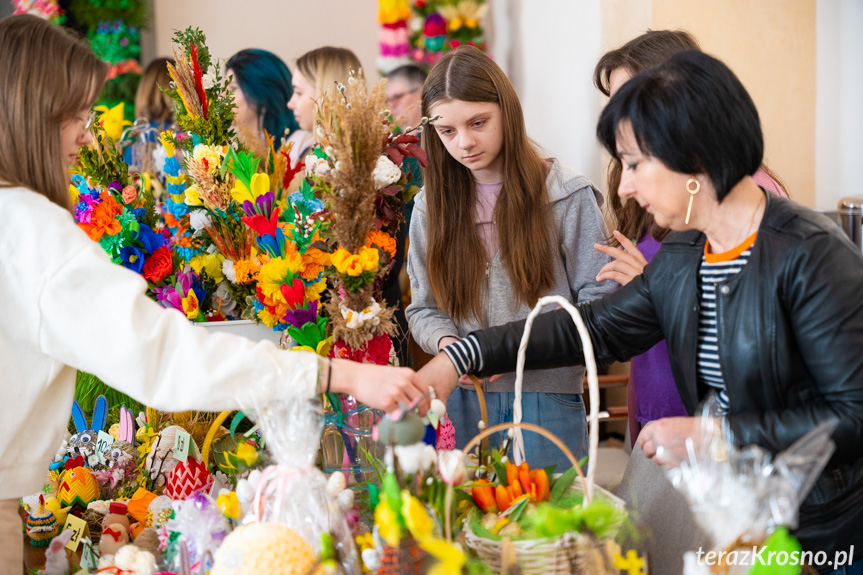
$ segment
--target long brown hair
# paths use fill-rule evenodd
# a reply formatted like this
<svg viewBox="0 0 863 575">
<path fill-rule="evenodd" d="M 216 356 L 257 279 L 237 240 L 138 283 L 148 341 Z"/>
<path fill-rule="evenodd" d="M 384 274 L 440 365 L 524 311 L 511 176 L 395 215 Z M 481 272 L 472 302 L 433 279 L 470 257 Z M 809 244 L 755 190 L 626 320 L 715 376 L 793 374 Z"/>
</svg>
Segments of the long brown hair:
<svg viewBox="0 0 863 575">
<path fill-rule="evenodd" d="M 660 65 L 672 55 L 678 52 L 691 49 L 700 50 L 700 46 L 691 34 L 682 30 L 650 30 L 614 50 L 609 51 L 601 57 L 595 68 L 593 81 L 596 87 L 606 96 L 610 95 L 610 75 L 615 69 L 622 68 L 634 75 L 646 69 Z M 609 207 L 616 221 L 616 227 L 626 237 L 636 242 L 640 240 L 650 231 L 653 238 L 661 242 L 670 231 L 654 224 L 653 217 L 634 201 L 625 201 L 620 198 L 618 191 L 623 167 L 619 160 L 612 158 L 607 169 L 607 184 Z M 616 245 L 617 241 L 613 236 L 608 238 L 609 242 Z"/>
<path fill-rule="evenodd" d="M 135 98 L 135 117 L 144 117 L 153 123 L 171 124 L 174 117 L 174 107 L 173 100 L 161 90 L 168 88 L 171 80 L 167 67 L 169 63 L 174 65 L 175 61 L 171 58 L 160 57 L 152 61 L 147 67 L 139 83 Z"/>
<path fill-rule="evenodd" d="M 320 98 L 326 90 L 333 88 L 335 82 L 346 84 L 348 80 L 350 70 L 360 73 L 362 69 L 361 63 L 357 57 L 351 50 L 344 48 L 325 46 L 306 53 L 296 60 L 296 67 L 309 83 L 316 86 L 316 98 Z"/>
<path fill-rule="evenodd" d="M 546 163 L 527 135 L 521 105 L 513 86 L 498 65 L 478 49 L 465 45 L 445 55 L 431 71 L 422 91 L 422 112 L 427 117 L 435 104 L 452 100 L 498 103 L 501 110 L 503 128 L 503 185 L 494 210 L 494 220 L 499 232 L 501 257 L 512 284 L 516 300 L 533 306 L 541 294 L 550 289 L 554 282 L 553 269 L 547 262 L 551 261 L 557 230 L 551 214 L 546 186 Z M 438 306 L 456 321 L 473 317 L 482 324 L 486 260 L 473 219 L 476 196 L 475 184 L 471 172 L 448 153 L 436 131 L 428 128 L 423 135 L 423 145 L 428 157 L 428 167 L 424 172 L 428 243 L 427 264 L 430 286 Z"/>
<path fill-rule="evenodd" d="M 686 50 L 702 50 L 696 40 L 689 32 L 682 30 L 648 30 L 647 32 L 631 40 L 622 46 L 603 55 L 596 65 L 593 78 L 594 84 L 603 94 L 610 97 L 610 76 L 615 69 L 622 68 L 633 75 L 661 64 L 674 54 Z M 654 240 L 662 241 L 670 231 L 655 224 L 652 216 L 648 213 L 635 201 L 623 201 L 618 194 L 622 171 L 622 165 L 619 160 L 612 158 L 607 169 L 607 184 L 609 207 L 615 219 L 617 229 L 626 237 L 636 242 L 644 238 L 649 231 Z M 774 172 L 763 163 L 760 167 L 768 175 L 788 194 L 787 187 Z M 613 245 L 619 244 L 613 236 L 607 239 Z"/>
<path fill-rule="evenodd" d="M 16 15 L 0 21 L 0 151 L 0 178 L 9 184 L 29 188 L 65 208 L 72 209 L 66 174 L 66 162 L 62 152 L 61 129 L 63 124 L 91 106 L 105 80 L 107 66 L 97 58 L 84 42 L 45 20 L 31 15 Z"/>
</svg>

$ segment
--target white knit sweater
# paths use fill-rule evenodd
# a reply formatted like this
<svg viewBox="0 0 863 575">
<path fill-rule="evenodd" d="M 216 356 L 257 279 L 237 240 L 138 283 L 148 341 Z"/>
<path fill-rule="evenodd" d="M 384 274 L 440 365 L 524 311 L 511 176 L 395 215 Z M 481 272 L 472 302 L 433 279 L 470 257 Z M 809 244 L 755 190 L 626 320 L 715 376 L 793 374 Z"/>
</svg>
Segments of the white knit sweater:
<svg viewBox="0 0 863 575">
<path fill-rule="evenodd" d="M 164 309 L 145 296 L 146 283 L 139 275 L 111 262 L 107 254 L 76 225 L 71 214 L 39 194 L 22 188 L 0 188 L 0 351 L 0 423 L 3 439 L 0 448 L 0 499 L 14 498 L 40 490 L 51 459 L 62 441 L 70 416 L 76 369 L 92 373 L 111 386 L 156 409 L 178 411 L 193 409 L 216 411 L 239 408 L 239 401 L 277 397 L 313 397 L 319 365 L 316 354 L 279 351 L 271 341 L 257 343 L 229 334 L 216 334 L 191 324 L 180 312 Z"/>
</svg>

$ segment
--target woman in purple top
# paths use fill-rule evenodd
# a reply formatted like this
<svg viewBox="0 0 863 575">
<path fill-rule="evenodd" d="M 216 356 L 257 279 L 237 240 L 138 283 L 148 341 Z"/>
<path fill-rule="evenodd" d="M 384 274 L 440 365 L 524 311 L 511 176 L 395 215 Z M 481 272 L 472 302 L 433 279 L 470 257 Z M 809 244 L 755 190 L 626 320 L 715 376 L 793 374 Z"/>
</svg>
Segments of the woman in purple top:
<svg viewBox="0 0 863 575">
<path fill-rule="evenodd" d="M 651 216 L 634 201 L 624 201 L 617 195 L 622 168 L 619 161 L 612 159 L 608 171 L 608 201 L 617 226 L 608 245 L 596 244 L 595 249 L 612 257 L 612 261 L 600 270 L 597 281 L 610 279 L 624 285 L 641 272 L 656 254 L 669 230 L 655 225 Z M 672 375 L 665 342 L 662 341 L 646 352 L 632 359 L 628 397 L 630 436 L 633 446 L 642 426 L 659 418 L 687 415 Z M 643 70 L 657 66 L 677 52 L 693 49 L 700 50 L 697 41 L 686 31 L 651 30 L 601 57 L 594 71 L 594 84 L 604 95 L 611 96 L 634 75 Z M 763 164 L 752 177 L 759 186 L 780 196 L 786 196 L 775 175 Z"/>
</svg>

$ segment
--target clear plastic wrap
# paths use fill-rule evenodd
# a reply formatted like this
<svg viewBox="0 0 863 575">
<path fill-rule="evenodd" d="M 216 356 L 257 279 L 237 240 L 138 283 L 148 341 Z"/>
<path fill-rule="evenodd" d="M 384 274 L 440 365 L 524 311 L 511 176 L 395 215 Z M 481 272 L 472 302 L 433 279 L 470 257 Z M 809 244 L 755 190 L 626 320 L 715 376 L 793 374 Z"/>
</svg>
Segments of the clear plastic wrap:
<svg viewBox="0 0 863 575">
<path fill-rule="evenodd" d="M 833 419 L 821 422 L 787 449 L 774 457 L 769 451 L 755 445 L 736 449 L 732 432 L 722 419 L 714 416 L 712 402 L 707 402 L 701 421 L 701 442 L 697 449 L 692 438 L 687 438 L 688 459 L 666 473 L 672 483 L 687 498 L 697 523 L 712 537 L 715 550 L 729 549 L 740 543 L 759 544 L 778 526 L 796 528 L 799 507 L 836 448 L 831 437 L 839 421 Z"/>
<path fill-rule="evenodd" d="M 282 523 L 296 531 L 320 554 L 324 533 L 331 536 L 338 557 L 347 574 L 358 575 L 361 570 L 353 539 L 344 514 L 327 490 L 327 477 L 314 465 L 323 426 L 322 410 L 319 401 L 294 398 L 281 398 L 264 404 L 258 398 L 245 412 L 253 413 L 263 432 L 267 448 L 275 464 L 262 470 L 249 515 L 244 520 L 244 524 L 255 521 Z"/>
</svg>

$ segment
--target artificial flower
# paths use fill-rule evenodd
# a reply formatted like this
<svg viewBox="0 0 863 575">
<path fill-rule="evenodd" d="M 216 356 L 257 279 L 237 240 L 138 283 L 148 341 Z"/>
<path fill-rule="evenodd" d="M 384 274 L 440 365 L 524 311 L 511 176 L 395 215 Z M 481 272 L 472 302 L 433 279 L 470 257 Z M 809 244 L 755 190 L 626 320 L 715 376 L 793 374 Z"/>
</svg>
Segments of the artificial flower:
<svg viewBox="0 0 863 575">
<path fill-rule="evenodd" d="M 119 141 L 124 127 L 133 124 L 124 118 L 124 102 L 120 103 L 110 108 L 104 105 L 94 107 L 94 110 L 99 111 L 98 124 L 103 128 L 106 135 L 114 141 Z"/>
<path fill-rule="evenodd" d="M 374 301 L 370 306 L 359 312 L 348 308 L 342 303 L 339 304 L 342 315 L 346 323 L 346 327 L 350 329 L 358 329 L 367 324 L 377 325 L 381 322 L 378 316 L 382 310 L 381 305 Z"/>
<path fill-rule="evenodd" d="M 188 206 L 203 206 L 203 202 L 200 198 L 200 188 L 197 187 L 197 185 L 192 185 L 185 190 L 185 196 L 181 203 L 185 203 Z"/>
<path fill-rule="evenodd" d="M 222 162 L 222 157 L 219 152 L 215 147 L 202 144 L 197 144 L 193 150 L 193 159 L 204 171 L 213 176 L 218 172 Z"/>
<path fill-rule="evenodd" d="M 515 483 L 519 483 L 523 493 L 529 496 L 532 503 L 537 503 L 548 500 L 550 492 L 549 487 L 549 480 L 547 474 L 544 469 L 539 469 L 531 470 L 528 463 L 524 462 L 519 466 L 509 463 L 506 466 L 507 483 L 511 486 Z"/>
<path fill-rule="evenodd" d="M 315 323 L 317 319 L 318 300 L 314 300 L 309 305 L 308 309 L 299 306 L 293 307 L 289 307 L 282 320 L 298 329 L 302 329 L 307 323 Z"/>
<path fill-rule="evenodd" d="M 471 495 L 474 501 L 481 510 L 486 513 L 499 511 L 496 503 L 494 486 L 486 479 L 477 479 L 471 489 Z"/>
<path fill-rule="evenodd" d="M 320 177 L 326 177 L 331 170 L 327 160 L 323 158 L 320 158 L 313 154 L 308 154 L 304 161 L 306 168 L 306 173 L 307 177 L 317 176 Z"/>
<path fill-rule="evenodd" d="M 138 239 L 142 244 L 146 252 L 151 253 L 162 247 L 165 242 L 165 237 L 161 234 L 155 233 L 147 224 L 138 224 Z"/>
<path fill-rule="evenodd" d="M 358 255 L 363 271 L 373 271 L 377 269 L 379 265 L 379 253 L 376 249 L 364 246 L 359 249 Z"/>
<path fill-rule="evenodd" d="M 317 248 L 309 248 L 301 257 L 302 262 L 299 271 L 302 278 L 308 282 L 313 281 L 317 282 L 325 267 L 329 267 L 331 260 L 331 255 Z"/>
<path fill-rule="evenodd" d="M 196 232 L 212 226 L 213 222 L 212 216 L 205 210 L 201 209 L 202 210 L 192 210 L 189 215 L 189 224 Z"/>
<path fill-rule="evenodd" d="M 391 257 L 395 257 L 396 253 L 396 241 L 388 234 L 379 230 L 371 230 L 367 236 L 365 245 L 370 248 L 374 245 L 376 245 L 381 249 L 389 253 Z"/>
<path fill-rule="evenodd" d="M 228 259 L 225 259 L 222 264 L 222 272 L 226 279 L 232 283 L 237 283 L 236 278 L 236 274 L 234 266 L 234 262 Z"/>
<path fill-rule="evenodd" d="M 438 561 L 428 571 L 428 575 L 461 575 L 466 562 L 466 558 L 465 554 L 459 545 L 447 542 L 446 540 L 432 537 L 420 542 L 422 548 L 430 555 L 434 557 Z"/>
<path fill-rule="evenodd" d="M 392 547 L 398 547 L 401 536 L 401 530 L 397 513 L 391 509 L 385 500 L 381 500 L 374 512 L 375 520 L 375 525 L 377 525 L 381 537 Z"/>
<path fill-rule="evenodd" d="M 141 250 L 131 245 L 124 246 L 119 254 L 122 261 L 123 266 L 137 273 L 141 273 L 145 261 L 144 254 Z"/>
<path fill-rule="evenodd" d="M 259 267 L 250 259 L 242 259 L 232 264 L 236 275 L 236 279 L 235 283 L 239 285 L 252 284 L 256 283 L 258 281 Z"/>
<path fill-rule="evenodd" d="M 132 186 L 127 186 L 123 188 L 121 195 L 124 204 L 130 204 L 134 202 L 137 198 L 138 192 L 136 188 Z"/>
<path fill-rule="evenodd" d="M 198 298 L 193 290 L 190 289 L 186 297 L 182 298 L 182 309 L 188 319 L 193 320 L 197 318 L 200 312 Z"/>
<path fill-rule="evenodd" d="M 321 294 L 327 287 L 327 282 L 325 278 L 323 278 L 316 282 L 306 286 L 306 291 L 305 293 L 306 301 L 311 301 L 319 299 Z"/>
<path fill-rule="evenodd" d="M 415 497 L 410 494 L 406 489 L 401 492 L 402 500 L 402 513 L 407 527 L 417 541 L 423 541 L 432 535 L 434 524 L 422 503 Z M 433 451 L 433 447 L 426 445 Z"/>
<path fill-rule="evenodd" d="M 173 271 L 172 253 L 170 248 L 163 245 L 152 252 L 144 263 L 141 274 L 144 278 L 156 283 L 161 281 Z"/>
<path fill-rule="evenodd" d="M 379 156 L 375 167 L 373 173 L 376 189 L 380 190 L 396 183 L 402 178 L 402 170 L 385 155 Z"/>
<path fill-rule="evenodd" d="M 285 301 L 290 309 L 295 309 L 302 306 L 304 302 L 305 291 L 305 287 L 301 279 L 295 278 L 290 284 L 286 283 L 282 283 L 280 286 L 280 291 Z"/>
<path fill-rule="evenodd" d="M 224 493 L 218 496 L 216 503 L 219 508 L 222 512 L 222 514 L 231 519 L 237 520 L 240 516 L 240 507 L 236 492 L 232 491 L 227 493 Z"/>
<path fill-rule="evenodd" d="M 246 201 L 254 204 L 257 198 L 265 194 L 270 191 L 270 184 L 268 174 L 256 173 L 252 177 L 250 183 L 251 189 L 247 188 L 243 182 L 237 179 L 234 186 L 231 191 L 231 195 L 239 205 L 243 206 Z"/>
<path fill-rule="evenodd" d="M 392 341 L 387 333 L 375 336 L 361 347 L 355 354 L 353 360 L 362 363 L 378 365 L 388 365 L 392 348 Z"/>
<path fill-rule="evenodd" d="M 437 461 L 437 468 L 440 475 L 445 484 L 450 485 L 459 485 L 464 479 L 466 475 L 466 465 L 463 459 L 463 452 L 457 449 L 452 451 L 442 450 L 438 452 Z"/>
</svg>

